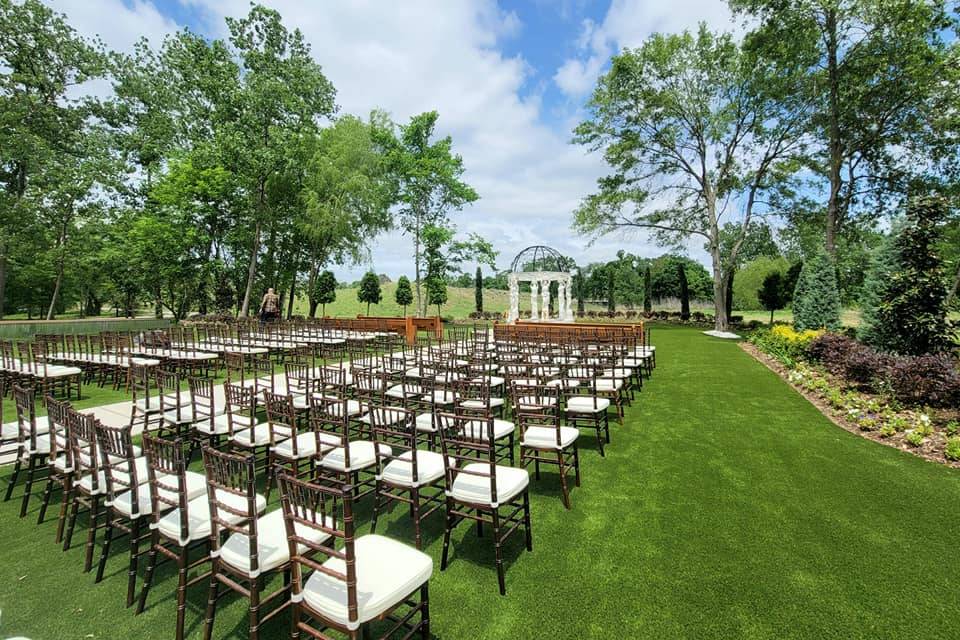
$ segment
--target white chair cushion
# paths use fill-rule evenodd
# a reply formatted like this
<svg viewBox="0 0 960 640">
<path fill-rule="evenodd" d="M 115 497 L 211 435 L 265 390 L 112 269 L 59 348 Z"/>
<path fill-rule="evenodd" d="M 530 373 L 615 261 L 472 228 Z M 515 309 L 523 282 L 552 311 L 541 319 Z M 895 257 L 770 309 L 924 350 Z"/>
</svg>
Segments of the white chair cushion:
<svg viewBox="0 0 960 640">
<path fill-rule="evenodd" d="M 149 484 L 141 484 L 137 490 L 138 509 L 136 514 L 132 512 L 132 491 L 127 491 L 117 496 L 112 503 L 112 507 L 126 517 L 131 519 L 152 513 L 151 492 Z M 185 475 L 187 497 L 191 500 L 197 497 L 206 495 L 206 479 L 204 475 L 193 471 L 187 471 Z M 176 485 L 176 479 L 172 476 L 162 476 L 157 480 L 165 485 Z M 173 501 L 174 493 L 160 487 L 159 491 L 164 497 Z M 170 508 L 163 504 L 165 510 Z"/>
<path fill-rule="evenodd" d="M 433 414 L 428 412 L 429 413 L 422 413 L 416 416 L 415 422 L 417 430 L 423 432 L 434 433 L 437 431 L 433 421 Z"/>
<path fill-rule="evenodd" d="M 524 433 L 521 446 L 529 447 L 539 449 L 563 449 L 572 444 L 579 437 L 579 430 L 572 427 L 560 427 L 560 446 L 557 445 L 556 429 L 552 427 L 543 427 L 536 426 L 528 428 Z"/>
<path fill-rule="evenodd" d="M 623 388 L 623 379 L 615 378 L 601 378 L 596 380 L 596 385 L 595 389 L 598 391 L 617 391 Z"/>
<path fill-rule="evenodd" d="M 461 402 L 460 406 L 469 409 L 483 409 L 488 406 L 492 408 L 499 407 L 504 404 L 503 398 L 491 397 L 488 403 L 482 400 L 466 400 Z"/>
<path fill-rule="evenodd" d="M 567 412 L 576 413 L 597 413 L 605 411 L 609 408 L 610 404 L 609 399 L 603 398 L 595 398 L 587 396 L 576 396 L 568 399 L 566 408 Z"/>
<path fill-rule="evenodd" d="M 412 547 L 380 535 L 371 534 L 358 538 L 355 542 L 358 611 L 356 621 L 351 622 L 348 615 L 347 592 L 345 582 L 318 571 L 312 573 L 304 586 L 302 594 L 304 602 L 310 607 L 335 622 L 352 630 L 388 611 L 429 580 L 432 574 L 433 565 L 430 557 Z M 329 569 L 342 574 L 346 573 L 345 562 L 336 558 L 331 558 L 323 564 Z"/>
<path fill-rule="evenodd" d="M 338 471 L 350 471 L 363 469 L 372 466 L 376 461 L 376 455 L 374 443 L 369 441 L 355 441 L 348 444 L 349 449 L 350 465 L 349 469 L 345 467 L 345 451 L 343 447 L 337 447 L 324 456 L 321 462 L 321 466 Z M 391 455 L 393 450 L 387 445 L 379 444 L 382 454 Z"/>
<path fill-rule="evenodd" d="M 413 481 L 413 468 L 412 464 L 413 452 L 408 450 L 384 466 L 381 475 L 383 480 L 392 484 L 408 487 L 427 485 L 444 476 L 444 465 L 442 455 L 436 452 L 416 450 L 417 472 L 417 483 Z"/>
<path fill-rule="evenodd" d="M 188 536 L 185 540 L 180 538 L 180 512 L 179 508 L 171 510 L 156 523 L 157 530 L 165 536 L 171 539 L 176 540 L 182 545 L 192 541 L 209 537 L 211 533 L 211 523 L 208 497 L 205 493 L 190 500 L 187 505 L 188 517 Z M 246 511 L 246 497 L 225 493 L 222 502 L 230 505 L 238 511 Z M 233 523 L 239 523 L 243 518 L 222 510 L 218 514 L 223 520 Z M 256 506 L 258 513 L 262 513 L 266 507 L 266 501 L 264 497 L 258 494 L 256 498 Z"/>
<path fill-rule="evenodd" d="M 494 506 L 491 495 L 491 477 L 462 473 L 458 473 L 451 488 L 450 495 L 455 499 L 472 504 L 480 504 Z M 529 485 L 529 475 L 526 470 L 512 467 L 497 465 L 496 470 L 497 496 L 497 504 L 509 502 L 513 498 L 524 490 Z M 465 466 L 463 470 L 489 474 L 489 463 L 472 463 Z"/>
<path fill-rule="evenodd" d="M 203 419 L 195 423 L 194 428 L 200 433 L 208 435 L 225 435 L 229 433 L 229 422 L 226 415 L 218 415 L 214 417 L 212 429 L 209 419 Z"/>
<path fill-rule="evenodd" d="M 256 447 L 266 445 L 270 443 L 270 428 L 268 423 L 262 423 L 253 427 L 253 429 L 248 429 L 235 433 L 230 440 L 240 446 L 249 447 Z"/>
<path fill-rule="evenodd" d="M 486 420 L 475 420 L 466 423 L 461 430 L 461 434 L 469 438 L 479 440 L 486 440 L 488 436 L 488 424 Z M 514 423 L 506 420 L 494 418 L 493 423 L 493 431 L 495 440 L 508 436 L 514 431 L 515 427 Z"/>
<path fill-rule="evenodd" d="M 298 459 L 308 458 L 315 455 L 317 447 L 316 437 L 313 432 L 306 432 L 297 435 L 296 440 L 297 451 L 295 457 L 293 450 L 294 438 L 283 441 L 272 449 L 275 455 L 289 459 L 297 458 Z"/>
<path fill-rule="evenodd" d="M 5 441 L 12 441 L 17 439 L 19 429 L 17 420 L 3 424 L 0 428 L 0 438 Z M 36 419 L 36 428 L 38 436 L 49 432 L 49 424 L 46 416 L 38 416 Z"/>
<path fill-rule="evenodd" d="M 289 548 L 283 514 L 282 510 L 275 510 L 257 519 L 257 548 L 259 572 L 268 572 L 289 562 Z M 250 575 L 250 545 L 248 536 L 238 533 L 231 534 L 220 550 L 220 559 L 229 566 Z M 322 543 L 329 539 L 329 535 L 310 527 L 297 524 L 296 529 L 298 535 L 315 543 Z M 332 518 L 327 516 L 325 525 L 332 529 L 334 525 Z M 301 544 L 298 549 L 302 552 L 307 548 Z"/>
</svg>

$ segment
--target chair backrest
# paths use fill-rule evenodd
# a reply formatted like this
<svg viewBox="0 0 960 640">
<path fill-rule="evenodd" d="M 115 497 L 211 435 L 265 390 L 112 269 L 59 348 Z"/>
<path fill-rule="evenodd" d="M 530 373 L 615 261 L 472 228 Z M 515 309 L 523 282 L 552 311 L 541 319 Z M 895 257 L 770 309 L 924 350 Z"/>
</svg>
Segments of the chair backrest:
<svg viewBox="0 0 960 640">
<path fill-rule="evenodd" d="M 186 405 L 181 388 L 181 378 L 177 372 L 165 370 L 158 367 L 155 372 L 155 376 L 160 402 L 160 409 L 165 415 L 172 414 L 178 424 L 190 416 L 190 407 Z"/>
<path fill-rule="evenodd" d="M 112 503 L 119 495 L 131 490 L 131 514 L 140 514 L 139 494 L 138 487 L 148 478 L 139 478 L 136 463 L 136 452 L 132 443 L 132 429 L 128 426 L 112 427 L 97 423 L 96 428 L 98 447 L 100 454 L 100 466 L 104 474 L 106 486 L 106 499 L 108 504 Z"/>
<path fill-rule="evenodd" d="M 310 572 L 317 571 L 343 583 L 350 626 L 356 629 L 358 625 L 358 602 L 352 486 L 322 485 L 302 481 L 282 472 L 278 477 L 278 483 L 291 558 L 291 597 L 293 601 L 301 601 L 303 587 Z M 325 564 L 325 557 L 339 562 Z"/>
<path fill-rule="evenodd" d="M 228 383 L 224 385 L 226 400 L 226 411 L 229 435 L 233 436 L 244 430 L 251 429 L 256 423 L 257 396 L 253 388 L 236 384 Z M 250 435 L 252 443 L 255 437 L 251 430 Z"/>
<path fill-rule="evenodd" d="M 70 445 L 67 424 L 67 412 L 71 407 L 70 402 L 58 400 L 48 394 L 45 399 L 50 439 L 50 461 L 53 462 L 60 455 L 65 456 L 64 468 L 72 468 L 72 461 L 73 457 Z"/>
<path fill-rule="evenodd" d="M 19 371 L 25 373 L 33 374 L 35 373 L 34 369 L 31 345 L 28 341 L 17 341 L 17 348 L 19 367 Z"/>
<path fill-rule="evenodd" d="M 36 414 L 35 391 L 33 387 L 22 387 L 15 384 L 13 388 L 13 395 L 15 403 L 18 427 L 18 439 L 24 449 L 30 452 L 37 451 L 37 423 Z"/>
<path fill-rule="evenodd" d="M 178 509 L 179 523 L 179 544 L 186 544 L 189 540 L 189 521 L 187 484 L 186 477 L 187 467 L 183 444 L 180 439 L 170 440 L 160 438 L 144 432 L 143 437 L 143 450 L 146 458 L 154 523 L 156 524 L 164 513 L 172 509 Z"/>
<path fill-rule="evenodd" d="M 515 413 L 534 414 L 546 414 L 559 416 L 559 408 L 560 386 L 543 384 L 535 379 L 528 379 L 524 380 L 516 379 L 511 382 L 511 399 Z"/>
<path fill-rule="evenodd" d="M 256 389 L 258 393 L 265 389 L 274 392 L 276 387 L 275 380 L 276 377 L 273 362 L 270 357 L 269 353 L 261 353 L 252 355 L 252 364 L 253 372 L 256 382 Z"/>
<path fill-rule="evenodd" d="M 349 426 L 350 421 L 348 408 L 349 400 L 345 397 L 338 397 L 331 395 L 312 394 L 310 398 L 309 420 L 311 429 L 317 436 L 317 451 L 321 452 L 329 448 L 329 444 L 321 442 L 320 435 L 325 433 L 334 435 L 338 437 L 344 450 L 345 461 L 349 467 Z"/>
<path fill-rule="evenodd" d="M 311 388 L 312 366 L 305 362 L 298 362 L 285 362 L 284 369 L 287 393 L 302 396 L 310 392 Z"/>
<path fill-rule="evenodd" d="M 101 486 L 101 466 L 97 440 L 97 428 L 98 422 L 93 414 L 85 414 L 72 409 L 67 411 L 68 430 L 76 473 L 78 478 L 89 477 L 91 493 L 99 493 L 105 488 Z"/>
<path fill-rule="evenodd" d="M 246 380 L 247 366 L 247 356 L 243 353 L 227 350 L 224 355 L 227 383 L 234 383 L 241 384 Z"/>
<path fill-rule="evenodd" d="M 291 444 L 293 456 L 298 456 L 296 433 L 297 435 L 297 416 L 293 396 L 288 394 L 279 394 L 264 390 L 262 394 L 264 401 L 269 428 L 271 445 L 289 438 L 293 439 Z"/>
<path fill-rule="evenodd" d="M 218 555 L 222 538 L 232 533 L 238 533 L 248 538 L 249 568 L 251 577 L 259 576 L 258 516 L 256 486 L 255 455 L 244 456 L 221 452 L 204 445 L 202 453 L 207 483 L 207 492 L 211 523 L 211 555 Z"/>
<path fill-rule="evenodd" d="M 364 403 L 383 405 L 385 396 L 386 386 L 386 379 L 382 372 L 364 368 L 353 368 L 352 373 L 354 385 L 354 392 L 358 400 Z"/>
<path fill-rule="evenodd" d="M 208 423 L 209 431 L 213 434 L 214 424 L 217 413 L 213 381 L 209 378 L 200 376 L 190 376 L 188 380 L 193 420 L 195 424 Z"/>
<path fill-rule="evenodd" d="M 131 360 L 129 364 L 129 380 L 133 398 L 134 405 L 138 407 L 138 403 L 143 410 L 148 411 L 160 408 L 160 400 L 155 392 L 156 387 L 155 383 L 156 379 L 152 374 L 153 367 L 143 364 L 137 363 Z"/>
<path fill-rule="evenodd" d="M 440 434 L 445 472 L 446 489 L 449 494 L 458 475 L 462 473 L 478 477 L 489 483 L 492 502 L 497 503 L 496 460 L 496 450 L 494 444 L 494 420 L 491 415 L 485 418 L 457 413 L 437 412 L 435 416 L 436 425 Z M 476 465 L 467 471 L 467 465 Z"/>
<path fill-rule="evenodd" d="M 489 378 L 485 376 L 476 378 L 465 376 L 455 381 L 453 386 L 458 397 L 462 411 L 481 417 L 485 417 L 491 413 L 491 392 Z M 471 402 L 469 406 L 463 407 L 464 402 Z"/>
<path fill-rule="evenodd" d="M 378 476 L 382 474 L 383 468 L 393 460 L 400 460 L 411 467 L 412 479 L 414 483 L 419 483 L 418 462 L 416 454 L 417 444 L 416 413 L 408 409 L 396 407 L 373 406 L 368 408 L 371 418 L 371 433 L 375 450 Z"/>
</svg>

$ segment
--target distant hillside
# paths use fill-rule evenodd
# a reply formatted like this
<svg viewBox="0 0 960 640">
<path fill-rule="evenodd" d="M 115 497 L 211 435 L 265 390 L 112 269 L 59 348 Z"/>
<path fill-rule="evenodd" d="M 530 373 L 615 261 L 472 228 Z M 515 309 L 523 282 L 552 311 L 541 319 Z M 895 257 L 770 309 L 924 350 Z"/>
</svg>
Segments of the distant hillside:
<svg viewBox="0 0 960 640">
<path fill-rule="evenodd" d="M 466 318 L 475 309 L 474 288 L 448 287 L 448 303 L 441 308 L 442 315 L 457 318 Z M 335 302 L 327 305 L 326 314 L 330 316 L 352 317 L 366 313 L 366 305 L 357 301 L 357 288 L 349 288 L 337 289 Z M 396 282 L 381 284 L 383 296 L 381 304 L 370 306 L 370 315 L 399 316 L 403 314 L 403 308 L 396 304 L 394 297 Z M 509 292 L 502 290 L 489 290 L 485 289 L 483 293 L 484 297 L 484 311 L 506 312 L 509 304 Z M 295 301 L 295 314 L 306 315 L 309 309 L 308 300 L 304 297 Z M 435 313 L 435 308 L 431 308 L 431 313 Z M 407 312 L 413 311 L 411 306 Z M 318 307 L 317 316 L 321 312 Z"/>
</svg>

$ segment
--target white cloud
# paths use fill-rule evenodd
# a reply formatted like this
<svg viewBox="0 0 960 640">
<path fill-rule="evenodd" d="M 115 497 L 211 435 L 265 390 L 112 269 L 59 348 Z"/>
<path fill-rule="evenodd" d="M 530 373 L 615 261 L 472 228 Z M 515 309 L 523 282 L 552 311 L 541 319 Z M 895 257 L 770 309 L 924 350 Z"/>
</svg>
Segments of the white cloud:
<svg viewBox="0 0 960 640">
<path fill-rule="evenodd" d="M 338 90 L 337 102 L 345 113 L 364 115 L 374 108 L 386 108 L 399 123 L 420 112 L 435 109 L 440 113 L 439 135 L 453 135 L 455 151 L 463 156 L 467 181 L 481 194 L 481 201 L 452 217 L 462 233 L 480 233 L 500 251 L 499 267 L 506 267 L 517 252 L 531 244 L 549 244 L 581 263 L 612 258 L 620 248 L 647 256 L 660 252 L 646 241 L 605 241 L 592 246 L 570 231 L 571 214 L 583 196 L 595 189 L 595 179 L 605 171 L 601 158 L 569 143 L 570 129 L 557 130 L 545 124 L 540 92 L 525 90 L 532 71 L 523 57 L 503 55 L 500 45 L 524 31 L 517 14 L 503 12 L 493 0 L 409 1 L 390 3 L 373 0 L 349 2 L 306 3 L 301 0 L 269 0 L 264 3 L 279 10 L 287 26 L 299 28 L 311 44 L 314 56 Z M 53 5 L 68 13 L 73 24 L 84 34 L 100 33 L 109 46 L 127 51 L 140 34 L 148 35 L 154 43 L 177 26 L 147 0 L 137 0 L 129 6 L 120 0 L 56 0 Z M 369 266 L 391 275 L 412 274 L 412 242 L 395 231 L 376 240 L 371 253 L 371 264 L 337 269 L 340 279 L 355 278 Z M 227 35 L 223 17 L 245 15 L 250 8 L 248 0 L 182 0 L 213 38 Z M 608 53 L 591 62 L 588 56 L 578 77 L 570 71 L 570 88 L 589 89 Z M 598 26 L 583 41 L 593 52 L 602 35 Z"/>
<path fill-rule="evenodd" d="M 613 52 L 626 48 L 639 47 L 651 34 L 659 32 L 673 33 L 697 29 L 700 22 L 704 22 L 714 30 L 737 31 L 727 4 L 724 0 L 674 0 L 667 2 L 656 0 L 613 0 L 602 23 L 598 25 L 591 20 L 584 20 L 576 42 L 579 53 L 563 62 L 554 75 L 554 80 L 560 90 L 570 98 L 579 100 L 592 89 Z"/>
</svg>

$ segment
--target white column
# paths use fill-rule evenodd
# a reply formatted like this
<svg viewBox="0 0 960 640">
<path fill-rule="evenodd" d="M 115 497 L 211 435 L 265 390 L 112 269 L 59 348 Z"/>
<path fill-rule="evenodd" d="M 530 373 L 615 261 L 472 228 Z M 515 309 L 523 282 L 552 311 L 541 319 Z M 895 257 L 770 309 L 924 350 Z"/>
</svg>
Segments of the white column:
<svg viewBox="0 0 960 640">
<path fill-rule="evenodd" d="M 566 319 L 566 282 L 563 278 L 558 281 L 558 318 L 562 321 Z"/>
<path fill-rule="evenodd" d="M 567 321 L 574 321 L 574 316 L 572 294 L 572 277 L 568 275 L 565 290 L 566 294 L 565 313 L 564 319 Z"/>
<path fill-rule="evenodd" d="M 550 285 L 551 281 L 547 279 L 540 280 L 542 302 L 541 315 L 541 319 L 545 321 L 550 320 L 549 313 Z"/>
<path fill-rule="evenodd" d="M 530 280 L 531 292 L 531 320 L 535 321 L 538 319 L 537 300 L 537 292 L 538 280 Z"/>
<path fill-rule="evenodd" d="M 519 317 L 519 283 L 516 274 L 511 273 L 509 277 L 509 287 L 510 305 L 507 320 L 507 322 L 514 323 Z"/>
</svg>

